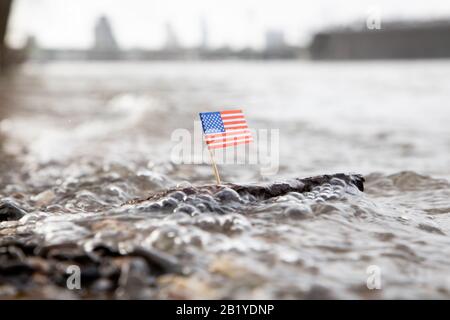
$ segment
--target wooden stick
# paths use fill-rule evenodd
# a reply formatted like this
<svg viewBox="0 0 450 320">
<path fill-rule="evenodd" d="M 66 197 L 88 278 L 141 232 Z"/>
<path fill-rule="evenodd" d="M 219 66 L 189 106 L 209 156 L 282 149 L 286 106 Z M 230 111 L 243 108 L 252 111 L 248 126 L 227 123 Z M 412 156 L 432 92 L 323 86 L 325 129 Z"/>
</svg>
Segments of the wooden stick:
<svg viewBox="0 0 450 320">
<path fill-rule="evenodd" d="M 208 149 L 210 153 L 213 169 L 214 174 L 216 179 L 217 185 L 220 185 L 221 183 L 221 182 L 218 170 L 216 163 L 214 159 L 214 154 L 210 148 L 208 148 Z"/>
</svg>

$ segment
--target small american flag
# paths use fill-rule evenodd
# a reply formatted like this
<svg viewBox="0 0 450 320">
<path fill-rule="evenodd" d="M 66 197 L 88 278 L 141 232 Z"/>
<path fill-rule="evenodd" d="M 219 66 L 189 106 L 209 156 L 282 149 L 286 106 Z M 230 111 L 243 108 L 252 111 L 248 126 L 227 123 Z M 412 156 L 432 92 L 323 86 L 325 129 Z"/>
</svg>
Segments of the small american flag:
<svg viewBox="0 0 450 320">
<path fill-rule="evenodd" d="M 244 116 L 241 110 L 225 110 L 227 111 L 215 112 L 208 112 L 200 113 L 200 117 L 206 142 L 209 149 L 223 148 L 251 142 L 253 139 Z"/>
</svg>

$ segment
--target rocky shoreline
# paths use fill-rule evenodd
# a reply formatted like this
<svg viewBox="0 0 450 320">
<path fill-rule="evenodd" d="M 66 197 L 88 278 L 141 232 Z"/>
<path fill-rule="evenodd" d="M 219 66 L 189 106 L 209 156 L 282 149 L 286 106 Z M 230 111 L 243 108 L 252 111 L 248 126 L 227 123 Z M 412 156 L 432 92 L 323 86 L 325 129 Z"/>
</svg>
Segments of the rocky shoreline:
<svg viewBox="0 0 450 320">
<path fill-rule="evenodd" d="M 153 194 L 145 199 L 128 201 L 120 207 L 99 215 L 96 219 L 90 218 L 82 219 L 76 223 L 92 230 L 91 236 L 75 241 L 70 240 L 53 243 L 46 241 L 45 235 L 34 232 L 33 227 L 27 227 L 26 218 L 28 213 L 12 203 L 3 201 L 0 206 L 0 298 L 41 298 L 58 297 L 81 298 L 143 298 L 159 297 L 159 286 L 162 275 L 171 275 L 183 278 L 192 272 L 192 257 L 187 257 L 185 253 L 175 254 L 163 250 L 160 244 L 165 239 L 160 239 L 152 245 L 142 244 L 137 241 L 129 242 L 118 236 L 107 240 L 97 239 L 92 225 L 100 223 L 111 224 L 124 219 L 128 213 L 140 213 L 156 219 L 157 214 L 162 214 L 161 219 L 169 213 L 182 220 L 188 217 L 215 214 L 223 215 L 229 213 L 231 218 L 236 214 L 247 214 L 251 207 L 253 211 L 262 203 L 275 201 L 279 198 L 287 195 L 319 203 L 340 198 L 336 190 L 346 187 L 353 187 L 363 191 L 364 178 L 360 175 L 333 174 L 301 179 L 294 179 L 276 183 L 244 185 L 232 184 L 217 186 L 211 185 L 176 188 Z M 67 282 L 70 276 L 69 268 L 74 265 L 80 267 L 82 290 L 67 290 Z M 288 214 L 302 218 L 312 209 L 299 210 L 291 208 Z M 228 233 L 232 228 L 225 228 L 223 232 Z M 135 236 L 137 230 L 129 232 Z"/>
</svg>

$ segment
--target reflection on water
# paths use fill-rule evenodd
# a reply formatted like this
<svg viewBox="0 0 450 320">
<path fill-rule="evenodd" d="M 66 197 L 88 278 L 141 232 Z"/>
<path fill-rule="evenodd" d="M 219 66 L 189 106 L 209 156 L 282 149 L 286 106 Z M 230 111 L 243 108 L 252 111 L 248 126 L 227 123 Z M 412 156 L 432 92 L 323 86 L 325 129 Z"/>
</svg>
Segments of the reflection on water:
<svg viewBox="0 0 450 320">
<path fill-rule="evenodd" d="M 1 114 L 0 131 L 5 138 L 2 151 L 0 197 L 3 203 L 0 226 L 0 296 L 22 295 L 39 297 L 72 296 L 187 298 L 421 298 L 450 296 L 450 281 L 447 277 L 449 258 L 445 253 L 449 245 L 450 179 L 450 113 L 445 103 L 450 97 L 450 61 L 430 62 L 326 64 L 300 63 L 233 63 L 72 64 L 28 65 L 11 78 L 0 80 Z M 122 206 L 127 201 L 170 187 L 211 182 L 213 177 L 209 165 L 175 165 L 170 160 L 171 132 L 179 127 L 192 130 L 199 111 L 216 110 L 228 106 L 243 107 L 252 128 L 280 129 L 280 170 L 278 176 L 263 178 L 271 180 L 338 172 L 360 172 L 367 178 L 365 193 L 346 185 L 325 185 L 306 193 L 291 193 L 255 203 L 229 191 L 226 204 L 218 195 L 200 191 L 191 198 L 182 194 L 166 199 Z M 53 270 L 64 267 L 64 261 L 81 264 L 86 280 L 84 292 L 76 293 L 64 289 L 63 271 Z M 224 180 L 234 182 L 259 181 L 263 180 L 256 166 L 220 166 Z M 377 265 L 382 273 L 382 290 L 367 290 L 367 267 Z M 40 281 L 41 291 L 34 287 Z"/>
</svg>

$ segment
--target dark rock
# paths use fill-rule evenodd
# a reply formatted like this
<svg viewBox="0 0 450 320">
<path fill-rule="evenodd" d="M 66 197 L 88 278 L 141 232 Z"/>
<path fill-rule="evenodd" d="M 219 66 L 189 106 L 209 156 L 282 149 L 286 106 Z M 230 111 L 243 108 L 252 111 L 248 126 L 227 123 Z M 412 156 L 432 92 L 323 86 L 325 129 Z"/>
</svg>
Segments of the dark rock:
<svg viewBox="0 0 450 320">
<path fill-rule="evenodd" d="M 21 219 L 26 213 L 26 212 L 14 204 L 10 202 L 0 202 L 0 222 L 5 221 L 13 221 Z"/>
<path fill-rule="evenodd" d="M 319 285 L 313 285 L 310 289 L 306 294 L 304 298 L 304 299 L 309 300 L 331 300 L 336 299 L 336 298 L 332 291 L 329 289 L 323 286 Z"/>
<path fill-rule="evenodd" d="M 143 212 L 152 212 L 156 211 L 161 210 L 162 206 L 158 203 L 154 202 L 154 203 L 147 204 L 143 204 L 137 208 Z"/>
<path fill-rule="evenodd" d="M 181 191 L 175 191 L 174 193 L 170 194 L 170 198 L 171 197 L 179 201 L 184 201 L 186 198 L 186 194 Z"/>
<path fill-rule="evenodd" d="M 218 199 L 219 199 L 224 202 L 239 202 L 242 200 L 241 199 L 238 193 L 234 190 L 230 188 L 225 188 L 221 190 L 215 195 Z"/>
<path fill-rule="evenodd" d="M 166 197 L 170 194 L 180 190 L 189 197 L 189 195 L 205 195 L 209 196 L 214 194 L 221 200 L 240 199 L 245 196 L 249 199 L 253 199 L 253 201 L 261 200 L 265 200 L 284 195 L 291 192 L 304 193 L 312 191 L 313 187 L 329 184 L 329 186 L 338 185 L 340 186 L 345 185 L 353 186 L 364 192 L 364 176 L 357 174 L 347 174 L 340 173 L 329 175 L 323 175 L 307 178 L 298 178 L 287 180 L 283 182 L 278 182 L 266 184 L 249 184 L 245 185 L 235 184 L 193 186 L 171 189 L 153 194 L 145 199 L 131 200 L 125 204 L 135 204 L 146 201 L 157 201 Z M 232 193 L 225 190 L 235 191 L 239 197 Z M 175 199 L 168 198 L 175 201 Z"/>
<path fill-rule="evenodd" d="M 38 244 L 0 239 L 0 283 L 10 284 L 17 288 L 30 288 L 36 284 L 31 280 L 34 275 L 39 274 L 40 279 L 48 284 L 53 284 L 65 288 L 68 277 L 67 266 L 76 265 L 80 267 L 81 275 L 81 283 L 83 290 L 102 291 L 110 291 L 124 284 L 119 282 L 125 280 L 127 286 L 131 283 L 133 287 L 147 287 L 148 283 L 142 282 L 167 273 L 187 274 L 186 268 L 174 257 L 158 251 L 152 248 L 135 247 L 125 251 L 119 250 L 117 246 L 100 244 L 88 250 L 77 244 L 67 244 L 44 246 Z M 131 262 L 128 272 L 124 278 L 123 273 L 123 266 L 126 261 Z M 128 280 L 133 279 L 132 283 Z"/>
<path fill-rule="evenodd" d="M 185 272 L 181 265 L 175 257 L 166 254 L 158 251 L 154 249 L 145 248 L 141 247 L 136 247 L 127 255 L 132 256 L 140 257 L 144 259 L 155 275 L 159 275 L 167 273 L 184 274 Z"/>
<path fill-rule="evenodd" d="M 176 208 L 178 204 L 178 201 L 176 199 L 172 198 L 167 198 L 163 200 L 161 204 L 163 210 L 172 210 Z"/>
</svg>

